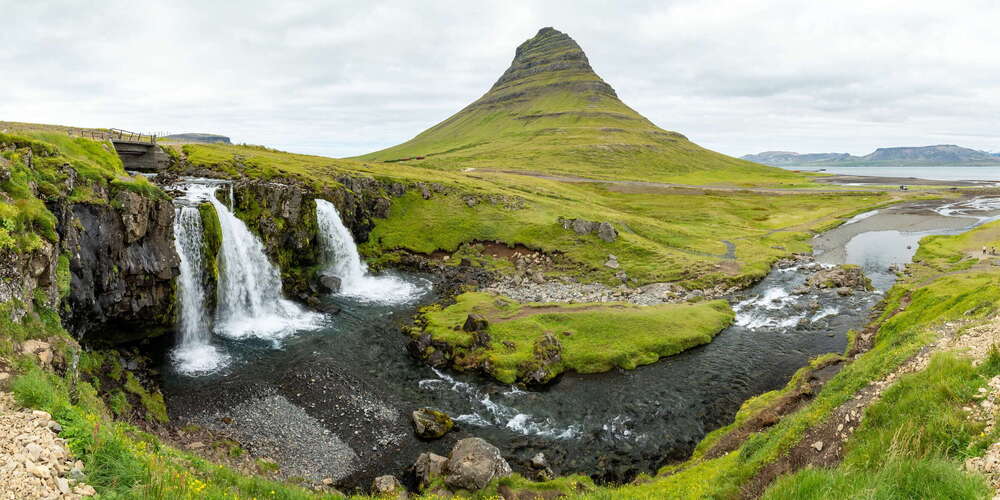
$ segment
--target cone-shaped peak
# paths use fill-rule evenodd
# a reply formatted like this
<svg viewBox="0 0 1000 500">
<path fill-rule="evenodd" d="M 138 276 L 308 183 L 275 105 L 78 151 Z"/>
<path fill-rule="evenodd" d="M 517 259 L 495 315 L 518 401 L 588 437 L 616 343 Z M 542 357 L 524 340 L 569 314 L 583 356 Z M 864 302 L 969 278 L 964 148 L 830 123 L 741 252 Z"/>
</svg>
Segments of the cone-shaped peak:
<svg viewBox="0 0 1000 500">
<path fill-rule="evenodd" d="M 602 81 L 593 71 L 583 50 L 571 37 L 551 27 L 541 29 L 534 37 L 522 43 L 516 50 L 515 57 L 510 66 L 492 87 L 491 91 L 499 90 L 536 75 L 549 73 L 554 74 L 574 75 L 578 78 L 582 75 L 591 76 L 594 81 Z M 607 90 L 614 94 L 613 90 L 608 85 Z"/>
<path fill-rule="evenodd" d="M 635 179 L 666 179 L 698 171 L 724 168 L 747 172 L 765 168 L 703 149 L 687 140 L 683 135 L 661 129 L 622 102 L 611 87 L 594 72 L 583 50 L 570 36 L 547 26 L 518 46 L 511 65 L 484 95 L 454 115 L 402 144 L 363 156 L 367 160 L 413 162 L 440 169 L 483 168 L 553 172 L 578 175 Z"/>
</svg>

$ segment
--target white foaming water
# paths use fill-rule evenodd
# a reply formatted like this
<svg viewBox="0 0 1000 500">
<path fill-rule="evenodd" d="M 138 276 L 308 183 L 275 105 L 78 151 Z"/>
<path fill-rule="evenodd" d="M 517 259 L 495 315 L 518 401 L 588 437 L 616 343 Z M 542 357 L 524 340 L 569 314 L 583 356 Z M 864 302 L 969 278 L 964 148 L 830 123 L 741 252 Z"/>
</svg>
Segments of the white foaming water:
<svg viewBox="0 0 1000 500">
<path fill-rule="evenodd" d="M 843 223 L 844 226 L 858 222 L 876 215 L 881 212 L 878 210 L 873 210 L 856 215 Z"/>
<path fill-rule="evenodd" d="M 178 278 L 180 311 L 178 328 L 179 342 L 171 354 L 179 371 L 188 374 L 206 373 L 214 371 L 226 365 L 229 358 L 212 345 L 209 318 L 205 307 L 204 274 L 204 256 L 202 250 L 202 224 L 198 209 L 192 206 L 178 206 L 175 211 L 174 233 L 176 250 L 180 258 L 180 274 Z"/>
<path fill-rule="evenodd" d="M 301 330 L 318 327 L 322 319 L 321 315 L 307 311 L 282 296 L 282 287 L 278 271 L 268 260 L 262 244 L 232 211 L 211 194 L 208 198 L 218 214 L 222 231 L 221 266 L 218 288 L 218 304 L 215 321 L 215 331 L 232 338 L 254 337 L 275 341 Z M 212 194 L 216 187 L 210 187 Z"/>
<path fill-rule="evenodd" d="M 505 428 L 524 435 L 536 435 L 560 439 L 572 439 L 578 437 L 582 432 L 582 426 L 578 424 L 573 424 L 564 428 L 557 427 L 549 418 L 539 418 L 521 412 L 514 408 L 492 401 L 488 394 L 484 394 L 472 385 L 459 381 L 436 369 L 432 369 L 439 379 L 428 379 L 420 381 L 417 385 L 423 390 L 433 390 L 442 386 L 467 397 L 469 401 L 481 407 L 483 411 L 476 413 L 459 415 L 455 420 L 466 424 L 484 427 L 492 425 Z M 513 389 L 503 394 L 510 396 L 516 396 L 527 393 L 523 391 Z"/>
<path fill-rule="evenodd" d="M 840 311 L 838 307 L 832 306 L 828 306 L 817 312 L 810 318 L 810 322 L 815 322 L 821 320 L 825 318 L 830 317 L 837 315 Z"/>
<path fill-rule="evenodd" d="M 325 200 L 316 199 L 317 215 L 319 234 L 329 271 L 341 280 L 340 294 L 365 301 L 389 304 L 399 304 L 414 300 L 425 292 L 426 288 L 392 276 L 374 276 L 368 273 L 367 267 L 359 255 L 353 236 L 343 223 L 339 213 L 333 204 Z"/>
</svg>

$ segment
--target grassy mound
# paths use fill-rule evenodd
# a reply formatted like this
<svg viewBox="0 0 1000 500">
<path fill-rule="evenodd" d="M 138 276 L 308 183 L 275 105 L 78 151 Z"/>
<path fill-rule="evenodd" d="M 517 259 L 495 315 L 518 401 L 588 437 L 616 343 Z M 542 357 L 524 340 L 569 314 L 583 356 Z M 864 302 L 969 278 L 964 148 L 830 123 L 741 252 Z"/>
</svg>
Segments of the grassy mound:
<svg viewBox="0 0 1000 500">
<path fill-rule="evenodd" d="M 460 367 L 485 367 L 489 374 L 505 383 L 523 380 L 528 373 L 540 369 L 545 372 L 534 381 L 543 382 L 565 371 L 584 373 L 604 372 L 616 367 L 631 369 L 709 342 L 733 320 L 733 312 L 724 300 L 694 304 L 667 304 L 645 307 L 626 304 L 520 304 L 487 293 L 469 292 L 457 297 L 456 303 L 443 309 L 431 306 L 422 313 L 423 333 L 429 333 L 433 339 L 451 345 L 454 365 Z M 461 330 L 469 314 L 478 314 L 488 321 L 488 345 L 476 344 L 474 334 Z"/>
</svg>

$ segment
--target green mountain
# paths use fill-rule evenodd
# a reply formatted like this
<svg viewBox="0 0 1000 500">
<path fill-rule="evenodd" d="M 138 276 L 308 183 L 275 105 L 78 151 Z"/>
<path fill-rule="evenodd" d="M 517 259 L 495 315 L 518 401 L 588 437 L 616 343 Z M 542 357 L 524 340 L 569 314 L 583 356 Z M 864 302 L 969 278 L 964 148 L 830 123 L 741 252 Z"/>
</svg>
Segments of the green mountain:
<svg viewBox="0 0 1000 500">
<path fill-rule="evenodd" d="M 678 133 L 661 129 L 621 101 L 613 88 L 595 73 L 581 47 L 569 36 L 552 28 L 542 28 L 537 35 L 518 46 L 513 62 L 486 94 L 454 115 L 402 144 L 359 157 L 368 161 L 400 161 L 434 167 L 454 169 L 475 168 L 528 171 L 606 178 L 722 183 L 762 178 L 770 182 L 802 179 L 794 174 L 726 156 L 700 147 Z"/>
</svg>

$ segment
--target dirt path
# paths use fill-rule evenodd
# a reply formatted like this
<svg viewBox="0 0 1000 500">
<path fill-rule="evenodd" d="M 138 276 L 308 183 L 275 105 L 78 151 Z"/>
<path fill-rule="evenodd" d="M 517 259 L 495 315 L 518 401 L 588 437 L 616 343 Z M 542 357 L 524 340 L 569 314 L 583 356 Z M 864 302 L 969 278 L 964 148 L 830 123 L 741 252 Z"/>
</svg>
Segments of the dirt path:
<svg viewBox="0 0 1000 500">
<path fill-rule="evenodd" d="M 817 467 L 833 467 L 843 459 L 845 444 L 860 422 L 866 409 L 879 400 L 885 390 L 902 376 L 923 370 L 927 367 L 933 353 L 954 350 L 970 357 L 977 363 L 985 359 L 991 347 L 1000 342 L 1000 314 L 978 326 L 962 330 L 971 323 L 967 321 L 955 321 L 946 323 L 939 328 L 940 339 L 925 347 L 894 371 L 881 379 L 871 383 L 833 411 L 820 425 L 810 428 L 796 445 L 778 460 L 765 466 L 743 487 L 742 498 L 759 498 L 775 479 L 810 466 Z M 1000 443 L 995 443 L 985 459 L 972 459 L 966 464 L 968 468 L 986 473 L 995 487 L 1000 484 Z M 995 384 L 994 397 L 1000 398 L 1000 377 Z"/>
<path fill-rule="evenodd" d="M 849 189 L 780 188 L 760 188 L 729 186 L 709 186 L 643 181 L 594 179 L 567 175 L 555 175 L 532 171 L 505 170 L 497 169 L 470 168 L 463 171 L 467 173 L 477 172 L 511 174 L 570 183 L 606 184 L 620 187 L 659 190 L 682 190 L 730 192 L 744 192 L 785 195 L 790 194 L 867 194 L 887 191 L 886 187 L 872 186 L 853 186 Z M 927 181 L 936 186 L 939 181 Z M 949 186 L 955 184 L 944 184 Z"/>
</svg>

